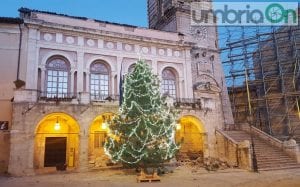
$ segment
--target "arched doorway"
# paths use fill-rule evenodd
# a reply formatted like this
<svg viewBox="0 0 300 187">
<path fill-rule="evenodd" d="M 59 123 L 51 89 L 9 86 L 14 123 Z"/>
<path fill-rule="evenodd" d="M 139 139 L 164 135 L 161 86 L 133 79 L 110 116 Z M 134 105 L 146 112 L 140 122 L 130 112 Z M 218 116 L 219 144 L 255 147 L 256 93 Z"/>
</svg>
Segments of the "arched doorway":
<svg viewBox="0 0 300 187">
<path fill-rule="evenodd" d="M 35 169 L 39 169 L 56 168 L 56 170 L 68 170 L 76 168 L 78 166 L 79 154 L 79 135 L 78 137 L 80 131 L 79 126 L 75 119 L 68 115 L 64 113 L 53 113 L 46 116 L 41 120 L 37 126 L 35 133 L 35 140 L 34 165 Z"/>
<path fill-rule="evenodd" d="M 176 134 L 176 142 L 181 144 L 179 145 L 181 145 L 178 155 L 178 160 L 190 159 L 192 160 L 201 157 L 203 158 L 204 147 L 204 143 L 206 138 L 206 135 L 204 127 L 200 120 L 193 116 L 185 116 L 181 118 L 180 118 Z"/>
<path fill-rule="evenodd" d="M 112 113 L 105 113 L 95 118 L 90 127 L 89 132 L 89 167 L 92 168 L 96 168 L 103 167 L 107 166 L 107 164 L 109 160 L 108 156 L 105 154 L 104 150 L 104 146 L 108 132 L 107 121 L 112 119 L 112 118 L 114 114 Z"/>
</svg>

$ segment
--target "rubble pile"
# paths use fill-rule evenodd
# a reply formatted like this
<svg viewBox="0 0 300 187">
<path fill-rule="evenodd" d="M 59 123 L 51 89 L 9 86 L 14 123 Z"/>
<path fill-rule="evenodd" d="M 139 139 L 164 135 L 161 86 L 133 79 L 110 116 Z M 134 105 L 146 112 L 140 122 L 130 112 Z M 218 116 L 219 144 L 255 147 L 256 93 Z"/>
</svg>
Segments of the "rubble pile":
<svg viewBox="0 0 300 187">
<path fill-rule="evenodd" d="M 227 165 L 229 164 L 223 161 L 218 160 L 220 159 L 213 158 L 209 157 L 211 158 L 205 158 L 204 161 L 204 168 L 209 171 L 211 171 L 224 170 L 230 168 L 230 165 Z"/>
<path fill-rule="evenodd" d="M 184 154 L 186 155 L 181 155 L 177 157 L 178 161 L 179 164 L 182 165 L 186 166 L 192 169 L 192 171 L 196 171 L 198 169 L 204 168 L 208 171 L 212 171 L 223 170 L 230 168 L 230 165 L 225 162 L 220 160 L 216 158 L 208 157 L 210 158 L 203 158 L 203 155 L 199 154 Z"/>
</svg>

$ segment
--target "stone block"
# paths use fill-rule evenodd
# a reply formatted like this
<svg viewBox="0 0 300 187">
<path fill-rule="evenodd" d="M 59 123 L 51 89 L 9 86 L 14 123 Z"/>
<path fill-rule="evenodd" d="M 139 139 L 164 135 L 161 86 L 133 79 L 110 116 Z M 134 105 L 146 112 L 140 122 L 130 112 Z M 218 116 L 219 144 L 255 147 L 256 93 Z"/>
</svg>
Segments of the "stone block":
<svg viewBox="0 0 300 187">
<path fill-rule="evenodd" d="M 14 93 L 14 102 L 35 102 L 37 101 L 38 93 L 36 90 L 28 90 L 22 89 L 24 90 L 15 90 Z"/>
<path fill-rule="evenodd" d="M 81 92 L 79 98 L 80 96 L 80 101 L 79 99 L 80 104 L 89 104 L 90 102 L 90 94 L 86 92 Z"/>
</svg>

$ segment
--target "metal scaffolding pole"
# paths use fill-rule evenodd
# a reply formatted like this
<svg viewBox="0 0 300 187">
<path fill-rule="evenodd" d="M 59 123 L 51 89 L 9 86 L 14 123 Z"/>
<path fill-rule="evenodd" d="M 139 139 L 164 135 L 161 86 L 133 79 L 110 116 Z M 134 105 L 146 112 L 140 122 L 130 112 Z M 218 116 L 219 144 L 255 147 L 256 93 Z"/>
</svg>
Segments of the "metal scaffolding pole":
<svg viewBox="0 0 300 187">
<path fill-rule="evenodd" d="M 296 133 L 300 142 L 300 114 L 299 106 L 300 92 L 300 72 L 299 61 L 300 39 L 300 26 L 296 27 L 280 27 L 276 28 L 272 27 L 268 28 L 260 27 L 242 27 L 226 28 L 223 36 L 224 40 L 222 49 L 223 63 L 227 85 L 231 102 L 236 125 L 246 120 L 247 115 L 252 114 L 252 125 L 266 132 L 271 135 L 283 140 L 293 133 Z M 299 132 L 292 132 L 295 126 Z"/>
</svg>

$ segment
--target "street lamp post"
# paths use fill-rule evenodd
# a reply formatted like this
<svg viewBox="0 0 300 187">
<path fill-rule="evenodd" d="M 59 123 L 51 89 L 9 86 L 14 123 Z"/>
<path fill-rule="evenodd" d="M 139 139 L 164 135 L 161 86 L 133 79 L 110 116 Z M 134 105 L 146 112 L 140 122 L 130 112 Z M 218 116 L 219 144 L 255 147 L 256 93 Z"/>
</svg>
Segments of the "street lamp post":
<svg viewBox="0 0 300 187">
<path fill-rule="evenodd" d="M 245 72 L 245 80 L 247 92 L 248 103 L 249 111 L 249 116 L 247 118 L 248 124 L 249 122 L 250 130 L 250 135 L 252 151 L 252 164 L 253 170 L 254 172 L 258 172 L 257 160 L 256 155 L 254 141 L 252 129 L 253 117 L 252 112 L 251 99 L 249 87 L 248 80 L 248 71 L 246 67 Z"/>
<path fill-rule="evenodd" d="M 250 128 L 250 137 L 251 141 L 252 153 L 252 167 L 254 172 L 258 172 L 257 158 L 256 156 L 255 147 L 253 134 L 252 127 L 252 122 L 253 118 L 252 116 L 248 116 L 247 120 L 249 124 Z"/>
</svg>

